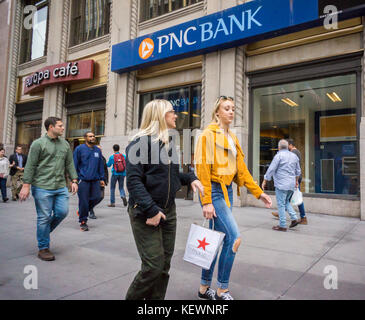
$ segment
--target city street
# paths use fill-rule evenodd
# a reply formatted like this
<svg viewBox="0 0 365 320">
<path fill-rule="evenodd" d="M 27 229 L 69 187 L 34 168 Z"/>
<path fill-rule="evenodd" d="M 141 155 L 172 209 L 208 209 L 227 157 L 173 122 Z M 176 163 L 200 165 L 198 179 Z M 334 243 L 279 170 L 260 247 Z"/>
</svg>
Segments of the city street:
<svg viewBox="0 0 365 320">
<path fill-rule="evenodd" d="M 36 217 L 33 199 L 29 199 L 25 203 L 9 202 L 0 204 L 0 299 L 62 299 L 69 300 L 90 299 L 103 300 L 107 299 L 118 300 L 124 299 L 127 290 L 140 265 L 140 261 L 136 250 L 126 209 L 118 198 L 116 208 L 107 208 L 109 196 L 95 209 L 98 220 L 89 220 L 89 232 L 80 232 L 76 217 L 77 196 L 71 196 L 69 215 L 51 236 L 51 249 L 57 259 L 51 263 L 37 259 L 36 227 Z M 249 207 L 240 208 L 235 207 L 234 212 L 243 240 L 235 261 L 231 277 L 230 291 L 234 298 L 239 300 L 312 299 L 365 299 L 365 223 L 356 218 L 348 218 L 318 214 L 308 214 L 308 225 L 299 225 L 285 233 L 273 231 L 271 227 L 279 222 L 270 214 L 272 210 Z M 170 282 L 167 291 L 166 299 L 181 299 L 196 300 L 201 269 L 182 260 L 191 222 L 203 223 L 200 206 L 194 202 L 177 199 L 178 223 L 176 245 L 170 275 Z M 29 265 L 36 266 L 38 273 L 38 289 L 25 289 L 23 283 L 27 276 L 24 272 L 24 268 Z M 213 288 L 216 289 L 215 276 Z M 332 281 L 325 277 L 332 277 Z M 328 283 L 332 284 L 328 290 Z"/>
</svg>

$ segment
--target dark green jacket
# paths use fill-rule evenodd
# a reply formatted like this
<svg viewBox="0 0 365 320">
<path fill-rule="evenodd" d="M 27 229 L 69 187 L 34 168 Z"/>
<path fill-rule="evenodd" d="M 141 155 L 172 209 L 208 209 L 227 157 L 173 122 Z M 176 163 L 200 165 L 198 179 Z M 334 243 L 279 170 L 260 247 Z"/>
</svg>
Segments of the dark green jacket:
<svg viewBox="0 0 365 320">
<path fill-rule="evenodd" d="M 24 172 L 23 182 L 47 190 L 54 190 L 62 188 L 66 186 L 65 172 L 66 174 L 67 172 L 71 179 L 78 179 L 74 165 L 72 152 L 68 143 L 65 139 L 61 138 L 51 139 L 46 133 L 44 136 L 34 141 L 31 146 Z"/>
</svg>

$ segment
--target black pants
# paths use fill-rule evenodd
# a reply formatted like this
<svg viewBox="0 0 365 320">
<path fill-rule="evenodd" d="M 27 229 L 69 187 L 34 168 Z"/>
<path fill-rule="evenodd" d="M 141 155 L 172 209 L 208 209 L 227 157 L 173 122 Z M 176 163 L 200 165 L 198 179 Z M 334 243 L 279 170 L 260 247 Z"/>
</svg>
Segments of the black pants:
<svg viewBox="0 0 365 320">
<path fill-rule="evenodd" d="M 147 225 L 144 218 L 135 217 L 129 207 L 128 210 L 135 241 L 139 255 L 142 261 L 142 265 L 141 269 L 135 277 L 127 292 L 126 300 L 140 300 L 144 299 L 151 300 L 164 300 L 168 284 L 169 278 L 170 263 L 174 250 L 176 234 L 176 204 L 165 210 L 166 220 L 161 219 L 160 225 L 156 227 Z"/>
</svg>

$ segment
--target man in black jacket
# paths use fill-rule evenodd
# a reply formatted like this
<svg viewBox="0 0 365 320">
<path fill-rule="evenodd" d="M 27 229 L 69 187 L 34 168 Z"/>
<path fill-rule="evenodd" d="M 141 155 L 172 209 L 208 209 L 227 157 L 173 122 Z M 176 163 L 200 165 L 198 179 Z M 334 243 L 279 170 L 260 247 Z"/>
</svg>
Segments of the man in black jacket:
<svg viewBox="0 0 365 320">
<path fill-rule="evenodd" d="M 16 152 L 9 157 L 10 168 L 10 172 L 12 188 L 11 187 L 12 195 L 12 200 L 15 201 L 19 198 L 19 194 L 23 184 L 23 180 L 24 170 L 26 164 L 27 158 L 27 156 L 22 154 L 22 148 L 19 144 L 14 151 Z"/>
</svg>

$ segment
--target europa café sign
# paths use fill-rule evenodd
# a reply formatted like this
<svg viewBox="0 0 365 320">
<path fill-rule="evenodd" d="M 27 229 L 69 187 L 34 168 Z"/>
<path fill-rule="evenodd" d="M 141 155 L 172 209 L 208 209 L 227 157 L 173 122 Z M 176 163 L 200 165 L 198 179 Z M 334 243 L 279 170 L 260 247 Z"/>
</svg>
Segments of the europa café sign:
<svg viewBox="0 0 365 320">
<path fill-rule="evenodd" d="M 198 55 L 242 45 L 248 43 L 298 31 L 323 24 L 325 18 L 324 9 L 327 5 L 336 5 L 338 21 L 365 14 L 365 7 L 364 0 L 256 0 L 209 15 L 153 33 L 120 43 L 112 46 L 112 52 L 111 71 L 121 73 L 187 57 Z"/>
<path fill-rule="evenodd" d="M 94 60 L 82 60 L 75 62 L 70 62 L 49 66 L 42 69 L 32 74 L 25 79 L 24 86 L 24 94 L 27 94 L 40 91 L 45 87 L 51 85 L 68 83 L 77 81 L 88 80 L 93 79 L 94 71 Z"/>
</svg>

